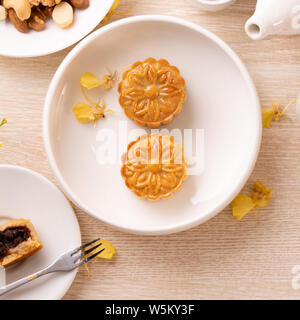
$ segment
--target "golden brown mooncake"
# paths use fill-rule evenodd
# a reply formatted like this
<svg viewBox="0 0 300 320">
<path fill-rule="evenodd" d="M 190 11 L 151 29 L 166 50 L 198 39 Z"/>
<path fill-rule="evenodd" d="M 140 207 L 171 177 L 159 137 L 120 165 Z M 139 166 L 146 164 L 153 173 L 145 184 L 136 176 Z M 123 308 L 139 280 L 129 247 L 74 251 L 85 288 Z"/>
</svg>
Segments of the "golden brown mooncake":
<svg viewBox="0 0 300 320">
<path fill-rule="evenodd" d="M 5 267 L 9 266 L 22 260 L 32 255 L 41 249 L 43 246 L 37 234 L 33 225 L 29 220 L 19 219 L 14 219 L 0 226 L 0 266 Z"/>
<path fill-rule="evenodd" d="M 140 61 L 133 64 L 130 69 L 124 72 L 120 83 L 118 89 L 120 95 L 119 102 L 123 108 L 126 115 L 140 125 L 152 128 L 156 128 L 164 124 L 171 122 L 174 116 L 180 113 L 186 97 L 185 88 L 185 80 L 180 76 L 180 72 L 177 67 L 170 65 L 168 61 L 163 59 L 159 60 L 153 58 L 149 58 L 142 62 Z"/>
<path fill-rule="evenodd" d="M 157 200 L 161 198 L 169 198 L 173 193 L 181 188 L 185 179 L 187 178 L 187 159 L 184 154 L 184 150 L 181 144 L 175 142 L 173 137 L 167 136 L 163 136 L 158 133 L 140 136 L 136 141 L 130 143 L 127 148 L 127 152 L 123 156 L 123 165 L 121 169 L 121 174 L 125 181 L 126 186 L 134 192 L 137 196 L 151 200 Z"/>
</svg>

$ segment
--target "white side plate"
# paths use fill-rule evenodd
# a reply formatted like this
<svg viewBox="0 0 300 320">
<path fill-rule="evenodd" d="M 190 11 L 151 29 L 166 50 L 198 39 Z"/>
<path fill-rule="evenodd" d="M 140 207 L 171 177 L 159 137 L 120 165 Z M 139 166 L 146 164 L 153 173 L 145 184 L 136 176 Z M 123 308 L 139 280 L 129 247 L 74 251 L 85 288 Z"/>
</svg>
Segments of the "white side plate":
<svg viewBox="0 0 300 320">
<path fill-rule="evenodd" d="M 50 182 L 42 176 L 30 170 L 24 168 L 13 166 L 0 165 L 0 223 L 3 223 L 10 219 L 15 219 L 22 218 L 31 220 L 43 244 L 44 248 L 40 251 L 22 262 L 11 266 L 6 269 L 6 282 L 9 283 L 31 274 L 45 267 L 51 263 L 60 255 L 80 245 L 81 239 L 79 226 L 75 215 L 68 201 L 62 193 Z M 53 299 L 58 299 L 62 298 L 74 280 L 77 271 L 76 270 L 66 273 L 55 273 L 42 277 L 3 296 L 0 299 L 24 299 L 28 300 Z"/>
</svg>

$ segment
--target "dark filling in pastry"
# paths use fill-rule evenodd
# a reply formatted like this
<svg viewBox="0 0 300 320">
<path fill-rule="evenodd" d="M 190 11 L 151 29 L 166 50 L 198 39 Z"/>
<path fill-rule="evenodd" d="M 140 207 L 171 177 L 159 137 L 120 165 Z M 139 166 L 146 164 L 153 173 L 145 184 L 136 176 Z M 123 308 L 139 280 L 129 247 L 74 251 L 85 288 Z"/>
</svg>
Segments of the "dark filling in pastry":
<svg viewBox="0 0 300 320">
<path fill-rule="evenodd" d="M 30 236 L 30 232 L 28 228 L 26 227 L 12 227 L 0 232 L 0 260 L 4 258 L 7 254 L 9 249 L 17 246 L 21 243 L 27 240 Z"/>
</svg>

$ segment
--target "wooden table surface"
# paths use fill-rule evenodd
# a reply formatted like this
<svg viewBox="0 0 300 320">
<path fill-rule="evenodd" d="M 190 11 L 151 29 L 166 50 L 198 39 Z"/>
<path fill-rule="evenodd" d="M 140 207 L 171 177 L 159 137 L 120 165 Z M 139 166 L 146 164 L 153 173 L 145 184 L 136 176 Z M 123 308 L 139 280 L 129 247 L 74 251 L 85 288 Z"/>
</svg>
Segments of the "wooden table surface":
<svg viewBox="0 0 300 320">
<path fill-rule="evenodd" d="M 268 129 L 264 129 L 262 146 L 258 162 L 246 188 L 255 180 L 261 180 L 276 191 L 271 205 L 259 211 L 257 217 L 250 213 L 241 223 L 232 218 L 229 207 L 208 222 L 191 230 L 174 235 L 158 237 L 147 237 L 125 234 L 101 223 L 76 208 L 84 242 L 99 236 L 112 241 L 119 252 L 113 261 L 97 261 L 90 264 L 91 278 L 87 279 L 85 269 L 80 269 L 76 278 L 64 299 L 269 299 L 299 299 L 300 291 L 292 288 L 292 268 L 300 263 L 300 127 L 295 118 L 295 107 L 289 110 L 290 117 Z M 245 63 L 256 84 L 263 108 L 270 106 L 271 101 L 280 99 L 284 104 L 295 98 L 300 90 L 300 37 L 275 38 L 258 42 L 251 41 L 244 33 L 244 24 L 255 8 L 256 0 L 240 0 L 227 10 L 217 13 L 207 13 L 199 10 L 187 0 L 123 0 L 119 10 L 131 10 L 129 15 L 150 14 L 166 14 L 184 18 L 201 25 L 221 37 L 236 51 Z M 35 170 L 55 182 L 45 154 L 41 132 L 43 105 L 49 83 L 55 71 L 70 49 L 42 58 L 18 59 L 0 57 L 0 117 L 7 117 L 9 123 L 0 130 L 0 139 L 3 145 L 0 151 L 0 163 L 19 165 Z M 125 17 L 116 15 L 110 21 Z"/>
</svg>

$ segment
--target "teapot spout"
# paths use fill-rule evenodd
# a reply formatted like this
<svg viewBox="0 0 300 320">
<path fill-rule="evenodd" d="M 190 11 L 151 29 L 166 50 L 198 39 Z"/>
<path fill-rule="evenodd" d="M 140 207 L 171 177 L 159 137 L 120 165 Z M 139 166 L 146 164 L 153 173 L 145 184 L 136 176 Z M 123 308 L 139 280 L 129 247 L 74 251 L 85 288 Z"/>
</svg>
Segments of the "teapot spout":
<svg viewBox="0 0 300 320">
<path fill-rule="evenodd" d="M 272 34 L 272 29 L 273 25 L 269 16 L 266 16 L 268 13 L 262 11 L 260 7 L 257 7 L 257 8 L 253 16 L 248 19 L 245 26 L 245 30 L 247 34 L 251 39 L 255 40 L 259 40 L 263 39 L 269 35 Z"/>
<path fill-rule="evenodd" d="M 264 21 L 258 16 L 254 15 L 246 22 L 245 29 L 246 32 L 249 37 L 254 40 L 260 40 L 264 38 L 268 35 L 266 26 L 264 25 Z"/>
<path fill-rule="evenodd" d="M 245 29 L 246 32 L 249 37 L 254 40 L 260 40 L 270 35 L 291 35 L 300 34 L 300 0 L 258 0 L 257 3 L 256 10 L 253 16 L 246 22 Z"/>
</svg>

